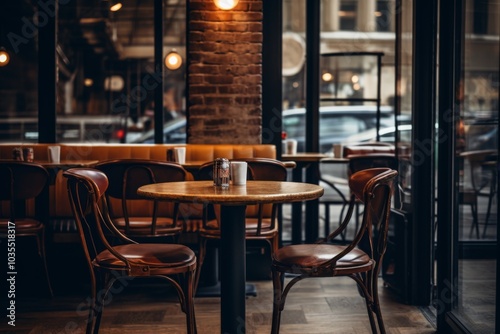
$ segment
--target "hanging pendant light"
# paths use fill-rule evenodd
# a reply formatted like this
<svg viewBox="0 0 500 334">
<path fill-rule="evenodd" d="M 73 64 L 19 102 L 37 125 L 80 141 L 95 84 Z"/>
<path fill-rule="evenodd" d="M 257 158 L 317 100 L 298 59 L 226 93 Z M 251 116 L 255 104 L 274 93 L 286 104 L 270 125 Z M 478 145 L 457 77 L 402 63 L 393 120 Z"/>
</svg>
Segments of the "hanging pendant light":
<svg viewBox="0 0 500 334">
<path fill-rule="evenodd" d="M 0 67 L 3 67 L 8 65 L 10 61 L 10 57 L 9 53 L 4 49 L 6 48 L 0 47 Z"/>
<path fill-rule="evenodd" d="M 239 0 L 214 0 L 215 5 L 220 9 L 224 10 L 228 10 L 232 9 L 238 4 Z"/>
<path fill-rule="evenodd" d="M 123 5 L 122 4 L 120 1 L 114 1 L 111 3 L 110 10 L 110 11 L 115 12 L 121 9 Z"/>
<path fill-rule="evenodd" d="M 165 58 L 164 63 L 167 68 L 171 70 L 176 70 L 181 67 L 182 63 L 182 58 L 178 52 L 174 50 L 173 50 L 167 54 Z"/>
</svg>

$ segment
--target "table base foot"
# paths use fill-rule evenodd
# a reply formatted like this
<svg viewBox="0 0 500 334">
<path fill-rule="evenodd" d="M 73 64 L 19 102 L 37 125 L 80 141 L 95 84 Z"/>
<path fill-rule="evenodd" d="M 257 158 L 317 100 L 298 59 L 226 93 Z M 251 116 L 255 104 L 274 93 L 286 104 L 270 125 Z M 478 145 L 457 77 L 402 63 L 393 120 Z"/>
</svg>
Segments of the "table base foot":
<svg viewBox="0 0 500 334">
<path fill-rule="evenodd" d="M 210 286 L 199 286 L 196 293 L 195 297 L 220 297 L 221 295 L 221 289 L 220 282 L 218 282 L 214 285 Z M 257 289 L 255 285 L 254 284 L 246 283 L 245 288 L 245 293 L 247 297 L 250 296 L 256 297 L 257 295 Z"/>
</svg>

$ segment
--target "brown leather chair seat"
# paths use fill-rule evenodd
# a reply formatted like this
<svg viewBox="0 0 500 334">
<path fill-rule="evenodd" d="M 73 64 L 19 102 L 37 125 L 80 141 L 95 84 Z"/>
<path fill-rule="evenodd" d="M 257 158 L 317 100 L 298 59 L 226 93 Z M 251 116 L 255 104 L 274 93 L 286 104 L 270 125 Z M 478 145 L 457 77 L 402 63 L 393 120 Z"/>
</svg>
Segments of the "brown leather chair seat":
<svg viewBox="0 0 500 334">
<path fill-rule="evenodd" d="M 33 219 L 27 218 L 24 218 L 20 219 L 16 219 L 16 235 L 18 236 L 22 234 L 35 232 L 40 229 L 44 227 L 43 226 L 40 221 Z M 0 229 L 6 229 L 8 226 L 8 221 L 0 221 Z"/>
<path fill-rule="evenodd" d="M 273 257 L 273 265 L 292 268 L 292 273 L 302 273 L 306 270 L 313 270 L 325 264 L 329 260 L 338 256 L 341 252 L 345 250 L 345 247 L 336 245 L 324 244 L 304 244 L 291 247 L 286 247 L 276 251 Z M 360 272 L 367 271 L 366 266 L 373 266 L 373 261 L 366 253 L 359 249 L 355 248 L 337 261 L 335 267 L 336 269 L 358 267 Z"/>
<path fill-rule="evenodd" d="M 196 260 L 194 253 L 189 249 L 182 245 L 170 244 L 158 244 L 153 248 L 146 244 L 130 244 L 115 246 L 114 248 L 119 254 L 139 264 L 153 267 L 164 268 L 171 268 L 180 267 L 184 270 L 183 266 L 195 264 Z M 125 263 L 119 259 L 108 250 L 106 250 L 97 255 L 95 260 L 95 264 L 101 266 L 125 267 Z"/>
</svg>

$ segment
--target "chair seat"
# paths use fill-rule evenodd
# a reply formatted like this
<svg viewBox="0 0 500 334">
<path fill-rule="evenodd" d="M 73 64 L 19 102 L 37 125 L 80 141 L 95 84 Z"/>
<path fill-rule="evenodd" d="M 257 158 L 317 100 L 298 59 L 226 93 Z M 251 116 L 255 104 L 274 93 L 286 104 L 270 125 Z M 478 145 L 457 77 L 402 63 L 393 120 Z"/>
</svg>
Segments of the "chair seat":
<svg viewBox="0 0 500 334">
<path fill-rule="evenodd" d="M 131 235 L 151 235 L 151 217 L 130 217 L 129 223 L 129 227 Z M 156 224 L 156 231 L 158 234 L 173 233 L 173 234 L 182 232 L 182 225 L 173 226 L 174 222 L 172 218 L 165 217 L 167 218 L 158 218 Z M 116 227 L 121 231 L 125 230 L 126 224 L 124 218 L 118 218 L 113 220 Z"/>
<path fill-rule="evenodd" d="M 346 248 L 343 246 L 324 244 L 305 244 L 301 245 L 292 245 L 283 247 L 274 253 L 273 259 L 274 265 L 277 265 L 281 267 L 289 267 L 292 269 L 304 269 L 315 268 L 325 264 L 325 262 L 333 258 Z M 336 268 L 340 269 L 345 268 L 359 267 L 362 268 L 371 266 L 372 262 L 369 256 L 365 252 L 355 247 L 352 251 L 347 254 L 337 262 Z"/>
<path fill-rule="evenodd" d="M 477 194 L 474 190 L 468 189 L 464 190 L 459 192 L 459 202 L 465 204 L 476 203 L 477 201 Z"/>
<path fill-rule="evenodd" d="M 125 245 L 115 246 L 114 249 L 120 254 L 134 263 L 141 265 L 147 265 L 152 267 L 165 268 L 171 268 L 184 266 L 187 264 L 191 263 L 195 264 L 196 258 L 194 252 L 189 248 L 185 246 L 177 244 L 129 244 Z M 112 267 L 123 267 L 124 263 L 113 255 L 110 251 L 106 250 L 97 255 L 95 262 L 96 263 L 101 266 Z"/>
<path fill-rule="evenodd" d="M 34 231 L 42 228 L 43 226 L 40 222 L 40 221 L 30 218 L 25 218 L 21 219 L 16 219 L 16 231 L 23 230 L 23 232 L 28 232 L 26 231 L 32 230 Z M 0 230 L 6 230 L 8 226 L 8 220 L 0 220 Z"/>
</svg>

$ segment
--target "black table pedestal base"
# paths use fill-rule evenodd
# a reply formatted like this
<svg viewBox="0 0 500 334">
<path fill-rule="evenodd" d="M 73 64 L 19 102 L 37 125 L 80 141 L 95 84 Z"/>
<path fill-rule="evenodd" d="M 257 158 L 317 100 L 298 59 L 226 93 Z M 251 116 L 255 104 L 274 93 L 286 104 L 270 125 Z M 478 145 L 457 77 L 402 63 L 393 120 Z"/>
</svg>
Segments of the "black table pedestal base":
<svg viewBox="0 0 500 334">
<path fill-rule="evenodd" d="M 210 286 L 199 286 L 196 293 L 196 297 L 220 297 L 221 295 L 221 289 L 220 282 L 217 282 L 217 284 Z M 245 288 L 245 292 L 247 297 L 252 296 L 256 297 L 257 295 L 257 290 L 255 285 L 253 284 L 246 283 Z"/>
</svg>

